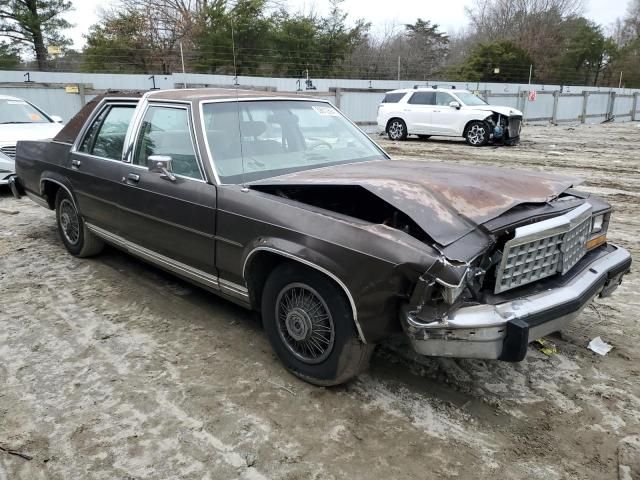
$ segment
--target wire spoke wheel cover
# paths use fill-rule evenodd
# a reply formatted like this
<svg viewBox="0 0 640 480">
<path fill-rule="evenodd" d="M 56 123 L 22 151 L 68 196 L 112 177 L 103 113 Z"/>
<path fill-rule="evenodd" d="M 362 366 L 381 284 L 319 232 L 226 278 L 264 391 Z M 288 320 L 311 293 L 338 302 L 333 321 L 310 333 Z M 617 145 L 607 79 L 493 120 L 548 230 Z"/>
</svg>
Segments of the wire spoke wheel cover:
<svg viewBox="0 0 640 480">
<path fill-rule="evenodd" d="M 80 228 L 78 215 L 75 208 L 71 202 L 71 201 L 65 198 L 61 201 L 59 206 L 60 212 L 59 214 L 61 230 L 65 238 L 70 244 L 75 245 L 77 244 L 80 238 L 80 233 L 79 228 Z"/>
<path fill-rule="evenodd" d="M 476 145 L 483 143 L 485 138 L 486 132 L 485 128 L 478 124 L 474 124 L 469 130 L 467 135 L 468 139 L 471 144 Z"/>
<path fill-rule="evenodd" d="M 289 351 L 298 359 L 309 364 L 316 364 L 322 362 L 331 354 L 335 339 L 335 331 L 333 319 L 327 305 L 324 300 L 314 289 L 302 283 L 291 283 L 282 288 L 276 300 L 275 309 L 277 328 L 281 339 Z"/>
<path fill-rule="evenodd" d="M 397 121 L 393 121 L 390 125 L 388 130 L 390 135 L 393 139 L 399 139 L 403 136 L 404 130 L 404 126 L 401 122 Z"/>
</svg>

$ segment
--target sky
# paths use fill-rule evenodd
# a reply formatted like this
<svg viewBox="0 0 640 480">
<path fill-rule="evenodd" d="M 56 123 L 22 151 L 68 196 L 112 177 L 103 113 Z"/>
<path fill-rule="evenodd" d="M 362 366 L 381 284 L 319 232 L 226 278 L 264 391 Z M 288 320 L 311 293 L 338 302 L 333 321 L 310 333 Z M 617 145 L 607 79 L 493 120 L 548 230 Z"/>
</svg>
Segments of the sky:
<svg viewBox="0 0 640 480">
<path fill-rule="evenodd" d="M 364 18 L 372 23 L 372 34 L 381 33 L 392 24 L 401 25 L 414 22 L 418 17 L 439 24 L 442 30 L 449 32 L 456 31 L 466 26 L 468 20 L 463 7 L 473 4 L 473 0 L 393 0 L 391 9 L 389 2 L 378 0 L 344 0 L 342 6 L 351 18 Z M 74 0 L 74 10 L 68 14 L 67 19 L 76 26 L 68 32 L 74 43 L 74 47 L 80 48 L 85 44 L 83 34 L 87 33 L 89 26 L 98 20 L 100 9 L 111 4 L 114 0 Z M 585 0 L 585 16 L 607 27 L 626 12 L 627 0 Z M 287 0 L 291 10 L 301 10 L 308 11 L 312 9 L 321 14 L 326 13 L 328 2 L 321 0 Z"/>
</svg>

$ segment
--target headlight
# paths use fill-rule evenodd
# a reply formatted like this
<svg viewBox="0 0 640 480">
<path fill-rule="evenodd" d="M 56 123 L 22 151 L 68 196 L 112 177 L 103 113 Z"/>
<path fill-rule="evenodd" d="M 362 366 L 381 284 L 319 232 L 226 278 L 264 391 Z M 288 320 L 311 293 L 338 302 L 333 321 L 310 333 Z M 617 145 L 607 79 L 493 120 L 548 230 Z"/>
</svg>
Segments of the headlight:
<svg viewBox="0 0 640 480">
<path fill-rule="evenodd" d="M 587 250 L 591 250 L 601 245 L 605 244 L 607 240 L 606 236 L 609 220 L 609 216 L 608 212 L 603 214 L 599 214 L 592 216 L 591 223 L 591 227 L 588 242 L 587 240 L 586 246 Z"/>
<path fill-rule="evenodd" d="M 599 233 L 603 231 L 604 223 L 604 214 L 600 214 L 592 217 L 591 232 L 593 234 Z"/>
</svg>

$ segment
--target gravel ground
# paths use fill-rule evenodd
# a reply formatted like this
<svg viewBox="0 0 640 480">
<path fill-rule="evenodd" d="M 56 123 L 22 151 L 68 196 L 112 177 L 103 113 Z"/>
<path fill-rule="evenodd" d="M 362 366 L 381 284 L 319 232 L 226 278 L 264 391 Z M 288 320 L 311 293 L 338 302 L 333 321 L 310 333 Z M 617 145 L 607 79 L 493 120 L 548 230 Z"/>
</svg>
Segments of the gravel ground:
<svg viewBox="0 0 640 480">
<path fill-rule="evenodd" d="M 380 345 L 369 372 L 345 386 L 328 389 L 310 386 L 289 375 L 278 363 L 252 314 L 111 248 L 93 259 L 75 259 L 66 253 L 55 229 L 54 215 L 25 199 L 19 201 L 0 193 L 0 398 L 0 479 L 324 479 L 391 478 L 620 479 L 640 478 L 640 331 L 639 276 L 636 268 L 612 298 L 596 301 L 564 333 L 547 338 L 558 351 L 549 357 L 531 346 L 527 360 L 517 364 L 484 361 L 417 358 L 401 342 Z M 636 123 L 593 126 L 525 127 L 520 147 L 474 149 L 460 142 L 439 140 L 394 142 L 375 137 L 393 156 L 542 170 L 583 176 L 585 190 L 602 196 L 616 207 L 609 238 L 629 249 L 637 258 L 640 251 L 640 129 Z M 596 335 L 615 346 L 605 358 L 585 348 Z"/>
</svg>

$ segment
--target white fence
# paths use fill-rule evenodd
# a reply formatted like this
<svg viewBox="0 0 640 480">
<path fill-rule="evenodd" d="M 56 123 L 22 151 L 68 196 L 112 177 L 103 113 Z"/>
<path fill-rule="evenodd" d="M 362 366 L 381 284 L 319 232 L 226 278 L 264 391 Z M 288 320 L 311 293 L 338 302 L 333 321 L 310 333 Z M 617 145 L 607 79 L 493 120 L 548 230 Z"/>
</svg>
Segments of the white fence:
<svg viewBox="0 0 640 480">
<path fill-rule="evenodd" d="M 623 121 L 640 120 L 640 90 L 590 87 L 562 87 L 558 85 L 497 84 L 469 82 L 447 82 L 441 81 L 420 84 L 427 85 L 453 86 L 478 92 L 490 103 L 514 107 L 524 112 L 525 120 L 529 122 L 549 122 L 555 124 L 566 122 L 598 123 L 607 120 Z M 164 76 L 43 72 L 33 72 L 26 76 L 25 72 L 13 71 L 0 71 L 0 94 L 12 95 L 29 100 L 52 114 L 58 114 L 67 122 L 92 96 L 111 90 L 147 90 L 153 88 L 169 88 L 231 86 L 236 83 L 233 76 L 194 74 L 176 74 Z M 398 88 L 409 88 L 415 85 L 414 81 L 323 79 L 312 79 L 313 90 L 307 90 L 304 80 L 289 78 L 240 77 L 236 80 L 241 88 L 253 88 L 317 96 L 331 100 L 353 120 L 362 125 L 375 125 L 377 108 L 386 91 Z M 533 89 L 538 93 L 534 102 L 528 101 L 528 93 Z M 78 93 L 65 93 L 66 86 L 77 86 Z"/>
</svg>

